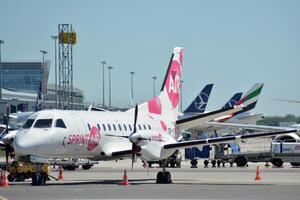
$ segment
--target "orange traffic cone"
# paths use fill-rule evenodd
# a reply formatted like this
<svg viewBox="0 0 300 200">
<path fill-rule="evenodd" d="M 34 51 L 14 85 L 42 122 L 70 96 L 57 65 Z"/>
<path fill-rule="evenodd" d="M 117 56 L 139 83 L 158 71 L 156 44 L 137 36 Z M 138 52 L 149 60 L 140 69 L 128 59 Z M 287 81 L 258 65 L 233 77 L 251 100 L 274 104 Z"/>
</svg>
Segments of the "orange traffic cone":
<svg viewBox="0 0 300 200">
<path fill-rule="evenodd" d="M 0 183 L 0 187 L 9 187 L 8 182 L 7 176 L 6 175 L 4 170 L 3 172 L 1 171 Z"/>
<path fill-rule="evenodd" d="M 126 170 L 124 170 L 123 179 L 123 181 L 119 184 L 121 185 L 125 185 L 125 186 L 129 185 L 128 178 Z"/>
<path fill-rule="evenodd" d="M 64 180 L 63 169 L 61 165 L 59 168 L 59 173 L 58 180 L 64 181 L 62 180 Z"/>
<path fill-rule="evenodd" d="M 257 181 L 262 180 L 262 178 L 260 174 L 259 167 L 258 165 L 257 167 L 255 180 Z"/>
</svg>

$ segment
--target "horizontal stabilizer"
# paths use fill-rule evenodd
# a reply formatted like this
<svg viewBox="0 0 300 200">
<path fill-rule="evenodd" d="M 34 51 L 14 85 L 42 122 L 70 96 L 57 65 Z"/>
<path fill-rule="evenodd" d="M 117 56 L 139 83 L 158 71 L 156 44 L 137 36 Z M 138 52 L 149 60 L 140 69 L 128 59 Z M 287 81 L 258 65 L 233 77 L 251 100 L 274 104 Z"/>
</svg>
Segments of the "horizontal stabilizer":
<svg viewBox="0 0 300 200">
<path fill-rule="evenodd" d="M 280 131 L 295 130 L 295 128 L 285 127 L 274 126 L 256 125 L 246 124 L 228 123 L 224 123 L 212 122 L 208 122 L 206 123 L 212 127 L 219 128 L 234 128 L 245 129 L 259 131 Z"/>
<path fill-rule="evenodd" d="M 179 129 L 180 130 L 184 130 L 197 128 L 198 126 L 207 122 L 215 119 L 222 116 L 231 114 L 235 112 L 237 112 L 243 109 L 243 106 L 234 106 L 236 107 L 231 107 L 226 109 L 222 109 L 206 113 L 202 114 L 200 114 L 186 118 L 182 119 L 176 121 L 176 124 Z"/>
</svg>

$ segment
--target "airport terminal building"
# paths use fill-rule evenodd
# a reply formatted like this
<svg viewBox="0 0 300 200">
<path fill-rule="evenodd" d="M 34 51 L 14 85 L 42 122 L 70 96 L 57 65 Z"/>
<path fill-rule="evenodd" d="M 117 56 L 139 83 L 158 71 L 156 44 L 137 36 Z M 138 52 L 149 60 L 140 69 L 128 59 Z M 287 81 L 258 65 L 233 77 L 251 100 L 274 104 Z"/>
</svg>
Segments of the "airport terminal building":
<svg viewBox="0 0 300 200">
<path fill-rule="evenodd" d="M 47 90 L 47 85 L 49 76 L 50 62 L 51 61 L 45 61 L 45 63 L 39 62 L 2 62 L 2 87 L 10 90 L 34 93 L 38 90 L 40 82 L 42 81 L 42 86 L 43 86 L 42 90 L 45 91 Z"/>
<path fill-rule="evenodd" d="M 44 101 L 43 106 L 44 109 L 54 109 L 56 104 L 55 103 L 55 97 L 57 96 L 55 93 L 55 84 L 48 84 L 49 73 L 50 65 L 50 61 L 45 61 L 45 63 L 41 62 L 2 62 L 2 90 L 1 113 L 4 113 L 6 109 L 6 104 L 9 104 L 11 112 L 26 111 L 34 111 L 37 99 L 37 92 L 41 81 L 42 84 L 42 89 L 43 97 Z M 73 91 L 74 101 L 74 109 L 84 109 L 84 96 L 83 91 L 75 87 Z M 59 92 L 59 88 L 57 92 Z"/>
</svg>

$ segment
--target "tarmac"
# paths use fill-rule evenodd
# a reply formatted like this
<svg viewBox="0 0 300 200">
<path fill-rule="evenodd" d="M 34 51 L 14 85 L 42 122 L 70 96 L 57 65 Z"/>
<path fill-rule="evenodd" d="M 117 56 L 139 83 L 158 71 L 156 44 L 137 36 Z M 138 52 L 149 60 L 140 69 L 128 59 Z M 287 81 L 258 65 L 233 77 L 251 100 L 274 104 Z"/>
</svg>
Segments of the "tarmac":
<svg viewBox="0 0 300 200">
<path fill-rule="evenodd" d="M 186 161 L 182 161 L 182 168 L 168 168 L 172 175 L 173 184 L 156 184 L 156 174 L 161 169 L 157 167 L 151 168 L 143 168 L 141 161 L 135 162 L 133 171 L 131 171 L 131 160 L 123 160 L 121 161 L 104 161 L 93 167 L 89 170 L 83 170 L 79 168 L 74 171 L 64 171 L 64 181 L 59 181 L 51 180 L 44 186 L 31 186 L 31 180 L 29 179 L 24 182 L 16 182 L 10 183 L 10 187 L 6 188 L 0 187 L 0 199 L 22 200 L 49 199 L 246 199 L 262 199 L 266 200 L 271 199 L 299 199 L 300 195 L 300 168 L 292 168 L 289 164 L 285 164 L 283 168 L 266 168 L 263 163 L 258 164 L 260 167 L 261 181 L 255 181 L 256 164 L 252 163 L 247 167 L 243 168 L 231 167 L 227 164 L 226 168 L 204 168 L 201 160 L 197 168 L 190 168 L 190 164 Z M 126 169 L 130 186 L 126 186 L 118 185 L 122 180 L 124 168 Z M 51 175 L 58 178 L 58 169 L 52 169 Z"/>
</svg>

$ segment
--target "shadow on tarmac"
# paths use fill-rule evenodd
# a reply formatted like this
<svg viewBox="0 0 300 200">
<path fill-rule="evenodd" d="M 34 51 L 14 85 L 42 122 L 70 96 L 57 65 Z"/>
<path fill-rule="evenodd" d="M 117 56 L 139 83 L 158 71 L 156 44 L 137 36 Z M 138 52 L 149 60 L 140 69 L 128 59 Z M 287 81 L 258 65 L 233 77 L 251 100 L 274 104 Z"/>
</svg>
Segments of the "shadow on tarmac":
<svg viewBox="0 0 300 200">
<path fill-rule="evenodd" d="M 73 180 L 73 182 L 47 182 L 45 186 L 43 187 L 52 186 L 66 186 L 85 185 L 118 185 L 123 181 L 121 180 L 88 180 L 84 181 L 80 180 L 79 181 Z M 245 186 L 252 185 L 261 185 L 259 186 L 266 185 L 275 185 L 277 184 L 267 183 L 259 183 L 255 182 L 251 183 L 221 183 L 201 182 L 191 182 L 191 180 L 185 180 L 175 181 L 177 180 L 173 181 L 172 185 L 197 185 L 202 186 L 200 185 L 226 186 L 234 186 L 241 185 Z M 129 182 L 130 185 L 156 185 L 156 179 L 130 179 Z M 16 183 L 10 183 L 11 187 L 12 186 L 31 185 L 31 183 L 29 182 L 20 182 Z M 164 185 L 166 184 L 161 184 Z"/>
</svg>

